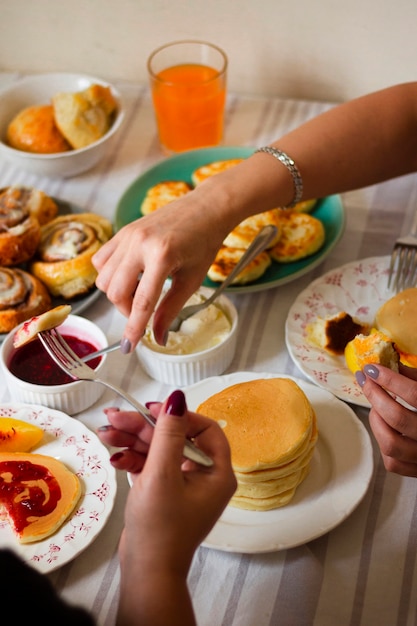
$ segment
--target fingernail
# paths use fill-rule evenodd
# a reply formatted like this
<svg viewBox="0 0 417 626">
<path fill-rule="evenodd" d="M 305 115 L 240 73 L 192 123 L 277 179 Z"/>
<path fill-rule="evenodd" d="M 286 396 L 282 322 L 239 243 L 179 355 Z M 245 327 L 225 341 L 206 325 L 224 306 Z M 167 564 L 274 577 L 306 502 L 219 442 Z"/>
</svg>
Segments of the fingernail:
<svg viewBox="0 0 417 626">
<path fill-rule="evenodd" d="M 365 374 L 361 371 L 357 371 L 356 373 L 355 371 L 355 376 L 356 380 L 360 386 L 361 388 L 365 384 L 366 378 Z"/>
<path fill-rule="evenodd" d="M 157 404 L 157 401 L 150 401 L 145 403 L 146 408 L 150 409 L 153 404 Z"/>
<path fill-rule="evenodd" d="M 376 367 L 372 364 L 366 364 L 363 369 L 366 375 L 375 380 L 377 379 L 379 375 L 379 371 L 377 367 Z"/>
<path fill-rule="evenodd" d="M 127 338 L 123 337 L 121 341 L 121 345 L 120 349 L 122 354 L 126 354 L 130 353 L 131 349 L 131 343 Z"/>
<path fill-rule="evenodd" d="M 103 409 L 103 412 L 107 415 L 109 413 L 113 413 L 121 410 L 117 407 L 107 407 Z"/>
<path fill-rule="evenodd" d="M 166 411 L 168 414 L 180 417 L 180 416 L 184 415 L 186 408 L 186 404 L 185 397 L 184 393 L 180 390 L 174 390 L 169 397 L 167 402 Z"/>
<path fill-rule="evenodd" d="M 110 458 L 110 462 L 112 462 L 120 460 L 124 455 L 124 453 L 122 452 L 115 452 Z"/>
<path fill-rule="evenodd" d="M 168 339 L 169 335 L 169 331 L 166 331 L 163 336 L 162 341 L 162 345 L 165 346 L 166 346 Z"/>
<path fill-rule="evenodd" d="M 107 432 L 112 430 L 115 428 L 110 424 L 106 424 L 108 425 L 104 425 L 97 428 L 97 431 L 102 432 Z"/>
</svg>

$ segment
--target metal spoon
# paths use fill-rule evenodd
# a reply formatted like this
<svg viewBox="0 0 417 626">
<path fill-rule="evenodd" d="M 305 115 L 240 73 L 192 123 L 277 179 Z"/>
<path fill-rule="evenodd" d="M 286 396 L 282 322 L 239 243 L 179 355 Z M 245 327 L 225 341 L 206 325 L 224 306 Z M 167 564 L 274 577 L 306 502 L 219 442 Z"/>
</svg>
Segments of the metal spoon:
<svg viewBox="0 0 417 626">
<path fill-rule="evenodd" d="M 82 362 L 86 362 L 101 356 L 109 352 L 113 351 L 121 347 L 121 342 L 119 341 L 117 342 L 97 351 L 88 354 L 81 358 Z"/>
<path fill-rule="evenodd" d="M 208 299 L 201 303 L 184 307 L 170 325 L 169 330 L 175 332 L 179 330 L 183 321 L 212 304 L 213 302 L 245 267 L 259 254 L 269 245 L 276 235 L 278 229 L 273 225 L 268 225 L 263 228 L 245 252 L 239 261 L 227 277 L 213 293 Z"/>
</svg>

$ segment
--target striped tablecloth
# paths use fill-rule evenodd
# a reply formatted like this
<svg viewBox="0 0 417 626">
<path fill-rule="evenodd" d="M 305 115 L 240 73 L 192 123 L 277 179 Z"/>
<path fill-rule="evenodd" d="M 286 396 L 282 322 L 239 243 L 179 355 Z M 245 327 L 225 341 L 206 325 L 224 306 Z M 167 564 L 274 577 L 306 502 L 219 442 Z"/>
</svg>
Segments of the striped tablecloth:
<svg viewBox="0 0 417 626">
<path fill-rule="evenodd" d="M 259 554 L 241 554 L 203 548 L 198 549 L 190 573 L 189 582 L 199 626 L 410 626 L 417 623 L 416 545 L 417 541 L 416 504 L 417 480 L 386 474 L 373 441 L 375 469 L 368 493 L 351 515 L 329 533 L 298 547 Z M 330 255 L 320 266 L 293 282 L 266 291 L 232 296 L 240 314 L 240 338 L 235 358 L 228 371 L 269 372 L 305 378 L 291 359 L 286 348 L 284 327 L 289 308 L 300 291 L 322 273 L 357 259 L 389 254 L 394 240 L 404 228 L 417 199 L 417 177 L 412 175 L 341 196 L 346 212 L 346 227 L 342 238 Z M 16 184 L 34 186 L 53 196 L 75 203 L 84 210 L 96 212 L 113 220 L 119 199 L 128 186 L 143 172 L 164 158 L 158 143 L 148 87 L 119 82 L 126 109 L 126 122 L 111 151 L 100 165 L 91 171 L 72 179 L 56 180 L 39 177 L 14 168 L 6 162 L 0 162 L 0 187 Z M 118 476 L 118 495 L 110 519 L 101 534 L 70 563 L 48 574 L 62 596 L 91 610 L 101 626 L 114 624 L 119 584 L 117 545 L 123 522 L 124 502 L 128 488 L 126 476 L 120 472 Z M 330 107 L 330 103 L 254 98 L 231 94 L 229 98 L 224 144 L 231 146 L 262 146 Z M 143 402 L 165 398 L 171 389 L 152 380 L 140 369 L 135 353 L 127 358 L 115 352 L 109 355 L 113 380 Z M 111 344 L 121 337 L 125 320 L 102 295 L 83 315 L 100 324 Z M 103 407 L 122 404 L 107 390 L 95 407 L 76 417 L 93 430 L 106 423 Z M 0 78 L 0 88 L 19 79 L 17 74 L 2 74 Z M 352 407 L 367 429 L 367 408 Z M 3 381 L 0 388 L 0 402 L 12 401 Z"/>
</svg>

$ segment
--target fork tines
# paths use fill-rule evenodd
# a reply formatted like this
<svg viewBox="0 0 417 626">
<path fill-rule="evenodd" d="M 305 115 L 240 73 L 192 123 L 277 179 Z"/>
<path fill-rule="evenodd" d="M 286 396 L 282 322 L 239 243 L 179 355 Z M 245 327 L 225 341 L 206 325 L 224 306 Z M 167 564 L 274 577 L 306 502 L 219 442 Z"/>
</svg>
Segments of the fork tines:
<svg viewBox="0 0 417 626">
<path fill-rule="evenodd" d="M 45 348 L 52 358 L 73 378 L 77 378 L 76 371 L 77 367 L 84 365 L 82 362 L 78 365 L 80 360 L 60 334 L 56 328 L 53 328 L 48 330 L 38 333 L 39 338 Z"/>
<path fill-rule="evenodd" d="M 392 287 L 397 292 L 415 286 L 417 282 L 417 240 L 411 243 L 406 241 L 404 237 L 403 242 L 397 241 L 395 245 L 391 256 L 388 281 L 388 288 Z"/>
</svg>

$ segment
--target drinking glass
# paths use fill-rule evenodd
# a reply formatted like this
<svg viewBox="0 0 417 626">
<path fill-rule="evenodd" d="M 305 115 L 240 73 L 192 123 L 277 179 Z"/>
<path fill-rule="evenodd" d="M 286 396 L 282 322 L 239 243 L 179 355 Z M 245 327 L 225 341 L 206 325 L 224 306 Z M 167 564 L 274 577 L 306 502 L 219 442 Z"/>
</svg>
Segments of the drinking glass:
<svg viewBox="0 0 417 626">
<path fill-rule="evenodd" d="M 175 153 L 198 148 L 219 145 L 223 138 L 224 117 L 226 93 L 226 80 L 228 59 L 224 51 L 216 45 L 201 41 L 184 40 L 170 43 L 158 48 L 150 55 L 147 64 L 155 114 L 161 146 L 166 153 Z"/>
</svg>

